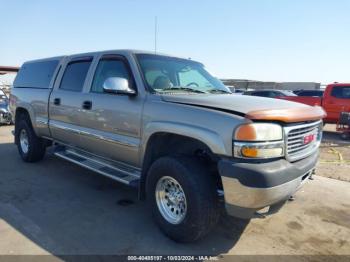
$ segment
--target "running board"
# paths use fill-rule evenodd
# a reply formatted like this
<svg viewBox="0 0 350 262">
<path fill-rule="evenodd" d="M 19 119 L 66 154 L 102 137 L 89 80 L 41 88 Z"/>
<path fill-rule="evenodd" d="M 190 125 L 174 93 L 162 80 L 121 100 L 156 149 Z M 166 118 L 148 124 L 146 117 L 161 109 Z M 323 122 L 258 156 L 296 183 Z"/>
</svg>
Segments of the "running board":
<svg viewBox="0 0 350 262">
<path fill-rule="evenodd" d="M 53 154 L 61 158 L 69 161 L 105 176 L 122 183 L 132 186 L 138 186 L 138 184 L 141 174 L 140 170 L 125 164 L 120 163 L 112 162 L 105 160 L 84 152 L 73 149 L 67 149 L 62 146 L 58 146 Z"/>
</svg>

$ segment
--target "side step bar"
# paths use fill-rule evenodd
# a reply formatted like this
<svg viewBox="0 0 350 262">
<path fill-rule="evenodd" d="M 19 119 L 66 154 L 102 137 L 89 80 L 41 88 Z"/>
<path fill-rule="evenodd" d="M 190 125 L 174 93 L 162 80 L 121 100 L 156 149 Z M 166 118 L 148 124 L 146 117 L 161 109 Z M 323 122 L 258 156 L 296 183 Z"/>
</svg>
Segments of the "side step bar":
<svg viewBox="0 0 350 262">
<path fill-rule="evenodd" d="M 84 152 L 73 149 L 68 149 L 59 145 L 54 152 L 54 156 L 55 155 L 61 158 L 69 161 L 105 176 L 122 183 L 132 186 L 138 186 L 138 184 L 141 174 L 140 170 L 124 164 L 113 162 L 113 163 L 89 154 Z"/>
</svg>

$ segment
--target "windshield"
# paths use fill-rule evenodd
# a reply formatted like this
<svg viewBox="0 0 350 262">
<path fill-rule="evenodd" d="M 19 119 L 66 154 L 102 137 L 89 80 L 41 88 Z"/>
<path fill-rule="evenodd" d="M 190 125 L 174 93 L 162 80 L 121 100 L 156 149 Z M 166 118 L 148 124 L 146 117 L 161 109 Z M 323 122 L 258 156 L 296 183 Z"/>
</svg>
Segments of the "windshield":
<svg viewBox="0 0 350 262">
<path fill-rule="evenodd" d="M 184 92 L 207 93 L 231 93 L 229 89 L 224 86 L 222 82 L 208 73 L 200 63 L 189 60 L 177 58 L 148 54 L 141 54 L 136 55 L 140 65 L 142 73 L 147 84 L 150 89 L 158 93 L 179 91 Z"/>
<path fill-rule="evenodd" d="M 286 96 L 298 96 L 291 91 L 290 91 L 286 90 L 288 91 L 284 90 L 280 92 L 282 93 Z"/>
</svg>

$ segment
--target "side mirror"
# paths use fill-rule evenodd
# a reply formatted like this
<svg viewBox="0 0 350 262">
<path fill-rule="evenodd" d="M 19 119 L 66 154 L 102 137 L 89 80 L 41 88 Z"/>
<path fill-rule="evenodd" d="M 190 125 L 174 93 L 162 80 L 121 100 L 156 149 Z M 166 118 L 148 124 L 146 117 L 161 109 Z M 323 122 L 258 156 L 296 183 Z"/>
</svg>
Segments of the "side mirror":
<svg viewBox="0 0 350 262">
<path fill-rule="evenodd" d="M 136 91 L 130 88 L 129 86 L 129 82 L 126 78 L 118 77 L 109 77 L 111 78 L 107 78 L 103 84 L 103 91 L 107 93 L 121 94 L 128 95 L 136 95 Z"/>
</svg>

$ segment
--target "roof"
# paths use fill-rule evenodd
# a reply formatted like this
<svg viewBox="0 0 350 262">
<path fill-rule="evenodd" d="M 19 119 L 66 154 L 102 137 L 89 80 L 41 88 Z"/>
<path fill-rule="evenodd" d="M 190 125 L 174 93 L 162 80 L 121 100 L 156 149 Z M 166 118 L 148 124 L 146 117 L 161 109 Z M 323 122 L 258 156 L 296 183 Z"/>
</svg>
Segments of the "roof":
<svg viewBox="0 0 350 262">
<path fill-rule="evenodd" d="M 159 52 L 141 50 L 129 49 L 116 49 L 114 50 L 104 50 L 91 52 L 79 53 L 72 54 L 54 57 L 50 57 L 41 59 L 38 59 L 26 61 L 26 63 L 37 62 L 51 60 L 61 60 L 62 58 L 74 56 L 74 57 L 81 56 L 93 56 L 99 54 L 112 53 L 121 54 L 119 55 L 139 54 L 149 54 L 173 57 L 185 59 L 190 59 L 188 58 L 187 58 L 176 56 L 171 55 Z"/>
</svg>

